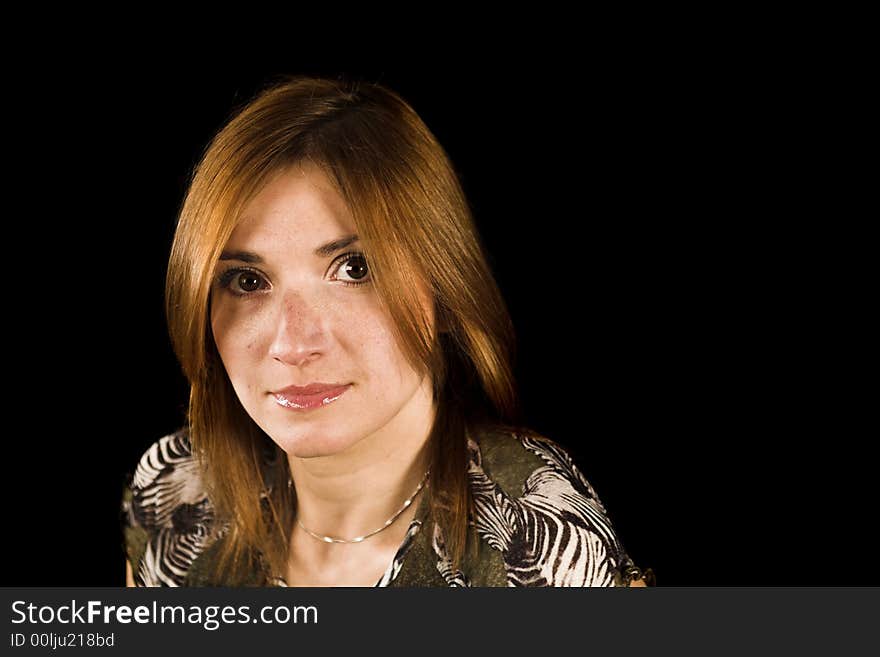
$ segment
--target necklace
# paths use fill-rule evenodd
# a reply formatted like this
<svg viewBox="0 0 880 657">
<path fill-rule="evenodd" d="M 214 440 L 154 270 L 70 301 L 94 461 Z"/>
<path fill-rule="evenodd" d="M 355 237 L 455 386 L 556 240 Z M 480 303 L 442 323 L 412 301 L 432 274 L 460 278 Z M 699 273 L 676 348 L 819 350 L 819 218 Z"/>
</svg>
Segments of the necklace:
<svg viewBox="0 0 880 657">
<path fill-rule="evenodd" d="M 313 537 L 324 542 L 333 543 L 359 543 L 381 531 L 391 525 L 394 521 L 403 511 L 409 507 L 412 501 L 422 488 L 428 478 L 430 472 L 429 468 L 413 494 L 405 501 L 400 509 L 379 528 L 365 535 L 348 540 L 325 536 L 315 533 L 303 526 L 298 517 L 296 520 L 300 527 Z M 287 485 L 292 487 L 292 481 L 290 478 Z"/>
</svg>

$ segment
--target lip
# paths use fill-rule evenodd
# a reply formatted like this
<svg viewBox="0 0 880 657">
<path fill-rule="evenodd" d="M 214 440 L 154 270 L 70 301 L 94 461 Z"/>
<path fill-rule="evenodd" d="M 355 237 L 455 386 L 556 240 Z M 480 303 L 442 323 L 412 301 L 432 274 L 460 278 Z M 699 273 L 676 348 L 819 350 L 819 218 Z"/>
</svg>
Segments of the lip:
<svg viewBox="0 0 880 657">
<path fill-rule="evenodd" d="M 310 410 L 328 405 L 340 398 L 353 384 L 338 384 L 315 383 L 305 386 L 290 386 L 281 390 L 270 393 L 277 404 L 289 410 L 300 411 Z"/>
</svg>

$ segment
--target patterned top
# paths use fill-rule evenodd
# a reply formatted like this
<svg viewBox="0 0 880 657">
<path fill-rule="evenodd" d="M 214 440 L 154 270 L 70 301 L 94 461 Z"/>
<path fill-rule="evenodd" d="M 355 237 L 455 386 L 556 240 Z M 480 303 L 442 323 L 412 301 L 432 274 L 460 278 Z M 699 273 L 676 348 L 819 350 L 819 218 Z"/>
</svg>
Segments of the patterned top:
<svg viewBox="0 0 880 657">
<path fill-rule="evenodd" d="M 460 570 L 452 568 L 446 552 L 442 529 L 427 521 L 429 495 L 420 494 L 416 513 L 397 552 L 376 586 L 418 587 L 497 586 L 629 586 L 630 581 L 643 578 L 648 586 L 656 585 L 652 569 L 643 571 L 633 563 L 615 533 L 601 500 L 563 447 L 543 436 L 527 435 L 497 428 L 484 430 L 468 442 L 469 460 L 468 471 L 476 515 L 468 518 L 483 541 L 477 553 L 469 546 Z M 216 530 L 212 504 L 200 485 L 201 477 L 184 428 L 157 440 L 146 450 L 124 487 L 121 508 L 122 543 L 137 586 L 194 586 L 217 585 L 206 580 L 204 572 L 225 532 Z M 252 585 L 284 585 L 283 580 L 255 572 Z"/>
</svg>

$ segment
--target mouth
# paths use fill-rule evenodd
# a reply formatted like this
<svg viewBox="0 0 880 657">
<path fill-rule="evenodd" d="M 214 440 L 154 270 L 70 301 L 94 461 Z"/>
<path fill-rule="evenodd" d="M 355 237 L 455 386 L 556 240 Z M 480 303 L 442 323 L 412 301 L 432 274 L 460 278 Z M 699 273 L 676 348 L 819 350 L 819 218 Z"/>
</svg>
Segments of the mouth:
<svg viewBox="0 0 880 657">
<path fill-rule="evenodd" d="M 302 387 L 292 386 L 277 392 L 270 393 L 276 403 L 280 406 L 289 410 L 300 411 L 312 410 L 329 405 L 344 395 L 352 384 L 314 384 Z"/>
</svg>

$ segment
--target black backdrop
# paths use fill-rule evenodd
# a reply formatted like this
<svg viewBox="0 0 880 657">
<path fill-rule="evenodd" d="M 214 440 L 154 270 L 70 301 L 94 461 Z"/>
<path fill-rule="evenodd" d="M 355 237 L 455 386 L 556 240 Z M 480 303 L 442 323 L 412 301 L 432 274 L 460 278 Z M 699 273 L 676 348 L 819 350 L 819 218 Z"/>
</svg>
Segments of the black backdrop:
<svg viewBox="0 0 880 657">
<path fill-rule="evenodd" d="M 540 62 L 502 67 L 492 63 L 407 71 L 395 66 L 325 68 L 300 63 L 250 71 L 197 67 L 54 70 L 23 72 L 7 102 L 15 117 L 8 125 L 8 164 L 15 168 L 5 224 L 8 262 L 5 312 L 11 370 L 5 476 L 6 522 L 4 585 L 122 585 L 124 566 L 118 515 L 121 480 L 150 442 L 180 425 L 188 393 L 167 339 L 162 302 L 166 258 L 188 175 L 214 131 L 271 75 L 296 72 L 359 77 L 389 85 L 408 100 L 443 144 L 459 172 L 519 335 L 518 378 L 528 424 L 571 449 L 608 510 L 620 537 L 639 566 L 654 568 L 660 585 L 877 584 L 859 533 L 863 531 L 868 461 L 858 455 L 870 436 L 851 417 L 867 398 L 840 369 L 847 350 L 841 297 L 829 288 L 831 246 L 813 231 L 814 192 L 793 183 L 805 146 L 787 126 L 798 119 L 777 80 L 743 82 L 733 70 L 663 58 L 615 59 L 582 68 Z"/>
</svg>

